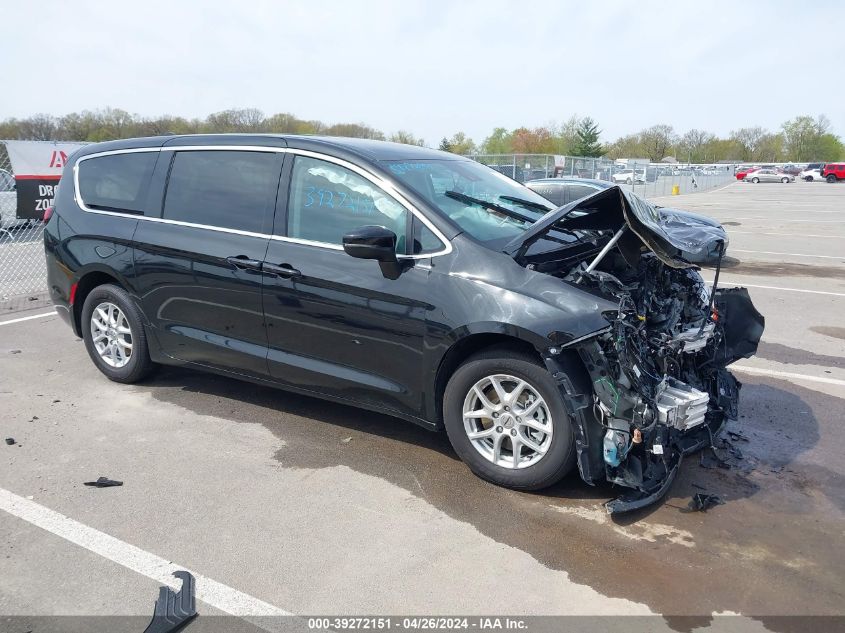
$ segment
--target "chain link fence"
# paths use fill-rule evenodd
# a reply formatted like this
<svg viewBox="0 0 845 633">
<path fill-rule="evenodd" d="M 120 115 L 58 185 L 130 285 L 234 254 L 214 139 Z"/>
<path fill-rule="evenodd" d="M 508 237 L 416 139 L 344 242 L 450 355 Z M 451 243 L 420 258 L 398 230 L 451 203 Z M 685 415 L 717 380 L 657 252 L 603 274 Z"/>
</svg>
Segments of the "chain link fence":
<svg viewBox="0 0 845 633">
<path fill-rule="evenodd" d="M 611 182 L 632 191 L 645 198 L 649 198 L 705 191 L 723 186 L 734 181 L 734 165 L 717 164 L 711 165 L 698 165 L 651 163 L 646 159 L 633 159 L 621 161 L 599 158 L 536 154 L 481 154 L 468 156 L 520 182 L 546 178 L 567 177 L 596 179 Z"/>
<path fill-rule="evenodd" d="M 0 142 L 0 316 L 4 312 L 48 305 L 48 293 L 46 285 L 46 269 L 43 245 L 43 223 L 37 220 L 18 219 L 17 214 L 17 194 L 10 161 L 4 144 Z"/>
</svg>

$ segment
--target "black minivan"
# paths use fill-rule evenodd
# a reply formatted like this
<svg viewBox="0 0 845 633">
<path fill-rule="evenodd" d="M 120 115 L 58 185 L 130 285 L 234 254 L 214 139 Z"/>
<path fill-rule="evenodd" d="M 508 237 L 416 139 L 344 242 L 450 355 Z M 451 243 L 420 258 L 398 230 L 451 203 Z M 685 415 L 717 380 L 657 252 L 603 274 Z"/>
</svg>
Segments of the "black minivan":
<svg viewBox="0 0 845 633">
<path fill-rule="evenodd" d="M 472 160 L 435 150 L 370 140 L 267 135 L 195 135 L 132 139 L 85 146 L 69 159 L 44 234 L 50 292 L 58 312 L 84 342 L 93 363 L 111 380 L 127 383 L 143 380 L 157 364 L 185 365 L 387 413 L 436 430 L 444 427 L 457 453 L 479 477 L 517 489 L 538 489 L 560 480 L 576 463 L 585 482 L 612 481 L 628 492 L 607 506 L 614 513 L 658 500 L 672 482 L 682 455 L 701 447 L 736 412 L 739 384 L 724 367 L 754 353 L 764 324 L 744 289 L 709 289 L 691 262 L 695 255 L 727 241 L 720 225 L 666 224 L 649 202 L 614 186 L 559 208 L 519 183 Z"/>
</svg>

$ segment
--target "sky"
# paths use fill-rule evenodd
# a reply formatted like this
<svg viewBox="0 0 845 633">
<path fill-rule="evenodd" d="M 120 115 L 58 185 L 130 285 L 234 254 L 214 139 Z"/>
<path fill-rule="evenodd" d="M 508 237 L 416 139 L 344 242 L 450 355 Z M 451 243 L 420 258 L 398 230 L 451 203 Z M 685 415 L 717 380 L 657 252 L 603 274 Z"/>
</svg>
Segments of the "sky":
<svg viewBox="0 0 845 633">
<path fill-rule="evenodd" d="M 793 116 L 827 114 L 837 135 L 845 138 L 845 9 L 821 2 L 677 0 L 673 1 L 445 0 L 168 1 L 118 2 L 6 0 L 0 21 L 0 118 L 62 113 L 111 106 L 149 117 L 164 114 L 198 117 L 229 108 L 255 107 L 269 115 L 281 111 L 326 122 L 363 122 L 388 133 L 406 129 L 433 145 L 460 130 L 479 142 L 495 128 L 533 127 L 567 120 L 571 115 L 590 116 L 599 123 L 604 142 L 658 123 L 670 123 L 680 134 L 694 127 L 722 135 L 741 127 L 759 125 L 774 130 Z"/>
</svg>

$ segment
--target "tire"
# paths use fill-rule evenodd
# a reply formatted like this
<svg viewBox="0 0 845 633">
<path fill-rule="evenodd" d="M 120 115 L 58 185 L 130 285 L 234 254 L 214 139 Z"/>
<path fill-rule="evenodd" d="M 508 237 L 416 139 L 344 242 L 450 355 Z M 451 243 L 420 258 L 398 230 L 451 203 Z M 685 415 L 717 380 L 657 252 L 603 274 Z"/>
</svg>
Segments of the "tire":
<svg viewBox="0 0 845 633">
<path fill-rule="evenodd" d="M 631 180 L 630 178 L 625 181 L 627 185 L 632 185 L 633 183 L 632 178 Z"/>
<path fill-rule="evenodd" d="M 113 284 L 104 284 L 93 289 L 86 298 L 82 308 L 81 328 L 85 345 L 89 355 L 97 368 L 110 380 L 126 384 L 138 382 L 150 374 L 154 367 L 149 355 L 149 349 L 140 311 L 125 290 Z M 95 342 L 95 330 L 100 340 Z"/>
<path fill-rule="evenodd" d="M 834 183 L 837 181 L 837 177 L 835 175 L 831 174 L 827 176 L 826 179 L 828 183 Z"/>
<path fill-rule="evenodd" d="M 751 181 L 752 183 L 757 184 L 760 182 L 759 178 L 755 177 L 751 179 Z"/>
<path fill-rule="evenodd" d="M 782 183 L 787 184 L 790 182 L 789 178 L 782 178 L 781 181 Z"/>
<path fill-rule="evenodd" d="M 808 182 L 813 182 L 813 176 L 807 176 L 806 178 L 805 176 L 805 181 Z"/>
<path fill-rule="evenodd" d="M 443 418 L 451 444 L 464 463 L 479 477 L 498 485 L 519 490 L 535 490 L 550 486 L 565 476 L 575 464 L 575 437 L 569 413 L 551 373 L 535 359 L 522 353 L 504 348 L 493 348 L 471 357 L 454 372 L 445 389 L 443 405 Z M 498 418 L 471 419 L 465 424 L 465 406 L 475 411 L 479 400 L 473 387 L 492 377 L 507 377 L 525 381 L 528 385 L 521 393 L 526 395 L 523 403 L 517 401 L 509 413 L 501 412 Z M 538 402 L 536 398 L 532 400 L 529 391 L 541 398 L 543 402 L 533 414 L 531 423 L 541 422 L 545 428 L 551 427 L 551 433 L 544 433 L 517 423 L 519 409 Z M 544 449 L 541 454 L 526 445 L 520 447 L 518 460 L 523 465 L 514 469 L 512 436 L 520 442 L 525 437 Z M 479 432 L 494 434 L 487 438 L 470 440 L 466 424 L 490 427 Z M 500 445 L 501 460 L 510 463 L 508 467 L 495 463 L 492 458 L 497 437 Z M 509 389 L 509 380 L 499 380 L 505 392 L 514 392 L 516 388 Z M 490 385 L 488 395 L 495 397 L 495 389 Z M 495 404 L 502 409 L 502 402 L 499 398 Z M 482 454 L 483 449 L 491 454 Z"/>
</svg>

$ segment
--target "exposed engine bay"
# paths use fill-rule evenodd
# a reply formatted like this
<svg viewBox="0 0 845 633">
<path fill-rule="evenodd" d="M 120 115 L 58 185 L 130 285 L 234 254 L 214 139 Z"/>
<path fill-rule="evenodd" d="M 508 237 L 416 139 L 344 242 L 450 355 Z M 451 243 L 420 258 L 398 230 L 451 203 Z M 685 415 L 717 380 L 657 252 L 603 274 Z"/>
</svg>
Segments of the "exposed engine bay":
<svg viewBox="0 0 845 633">
<path fill-rule="evenodd" d="M 536 257 L 529 252 L 532 241 L 522 242 L 514 254 L 526 264 L 619 304 L 617 310 L 603 313 L 609 327 L 553 350 L 546 363 L 554 371 L 554 356 L 567 348 L 577 350 L 590 376 L 592 393 L 579 393 L 569 384 L 565 390 L 573 410 L 588 409 L 593 414 L 579 416 L 575 433 L 581 477 L 590 484 L 604 479 L 627 489 L 626 493 L 605 505 L 610 513 L 631 511 L 660 499 L 674 480 L 683 456 L 711 444 L 727 419 L 736 419 L 741 385 L 725 367 L 737 359 L 754 355 L 765 323 L 743 288 L 717 289 L 723 247 L 723 229 L 717 225 L 702 229 L 690 227 L 682 235 L 658 223 L 647 202 L 614 188 L 559 210 L 563 218 L 548 223 L 547 230 L 581 230 L 590 237 L 592 247 Z M 691 249 L 712 249 L 715 240 L 719 255 L 713 292 L 695 267 L 684 258 Z"/>
</svg>

